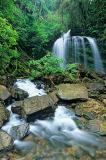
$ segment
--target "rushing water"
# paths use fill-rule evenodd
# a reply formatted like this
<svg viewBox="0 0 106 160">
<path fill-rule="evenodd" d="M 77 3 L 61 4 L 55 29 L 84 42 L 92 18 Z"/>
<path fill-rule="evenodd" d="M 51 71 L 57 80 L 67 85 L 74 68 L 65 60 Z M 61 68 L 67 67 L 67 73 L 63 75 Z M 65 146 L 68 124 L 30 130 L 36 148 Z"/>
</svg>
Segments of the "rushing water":
<svg viewBox="0 0 106 160">
<path fill-rule="evenodd" d="M 91 66 L 95 69 L 96 72 L 105 73 L 102 61 L 98 47 L 94 38 L 83 36 L 70 36 L 70 29 L 68 32 L 64 34 L 61 38 L 57 39 L 55 43 L 54 44 L 53 48 L 54 54 L 63 59 L 64 61 L 62 65 L 61 63 L 61 66 L 65 66 L 68 63 L 82 63 L 84 65 L 85 69 Z M 89 51 L 93 54 L 89 54 L 88 50 L 91 50 Z M 91 59 L 90 61 L 88 60 Z M 88 45 L 89 43 L 89 47 Z"/>
<path fill-rule="evenodd" d="M 65 106 L 61 105 L 62 106 L 58 105 L 55 111 L 54 117 L 50 117 L 49 119 L 43 120 L 35 120 L 35 122 L 30 124 L 30 132 L 36 135 L 49 140 L 49 141 L 55 145 L 57 145 L 57 143 L 62 144 L 73 146 L 77 146 L 88 152 L 92 155 L 94 155 L 94 149 L 95 149 L 101 146 L 99 139 L 95 136 L 92 134 L 85 131 L 79 129 L 76 124 L 74 120 L 76 118 L 77 118 L 74 113 L 74 112 L 66 108 Z M 35 84 L 28 80 L 19 80 L 14 84 L 18 87 L 28 92 L 29 96 L 30 97 L 38 95 L 39 96 L 44 95 L 46 94 L 44 90 L 42 89 L 38 90 Z M 9 122 L 1 128 L 10 134 L 10 131 L 13 126 L 16 126 L 24 123 L 26 121 L 25 120 L 20 118 L 19 115 L 12 113 L 11 109 L 11 105 L 6 108 L 11 112 Z M 16 139 L 14 142 L 15 147 L 22 150 L 24 149 L 28 149 L 29 151 L 29 147 L 33 146 L 33 143 L 29 142 L 20 141 Z"/>
</svg>

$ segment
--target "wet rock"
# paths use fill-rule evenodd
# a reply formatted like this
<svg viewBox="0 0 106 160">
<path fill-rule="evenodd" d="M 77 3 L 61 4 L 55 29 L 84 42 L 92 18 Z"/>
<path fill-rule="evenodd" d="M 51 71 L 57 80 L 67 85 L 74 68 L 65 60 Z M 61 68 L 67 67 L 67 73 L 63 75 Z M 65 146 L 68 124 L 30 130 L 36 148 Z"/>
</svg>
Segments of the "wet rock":
<svg viewBox="0 0 106 160">
<path fill-rule="evenodd" d="M 96 114 L 93 112 L 85 112 L 83 113 L 84 117 L 85 118 L 89 120 L 92 120 L 96 118 Z"/>
<path fill-rule="evenodd" d="M 106 99 L 106 94 L 101 94 L 100 97 L 101 95 L 101 99 Z"/>
<path fill-rule="evenodd" d="M 97 117 L 101 115 L 102 115 L 105 110 L 104 105 L 101 103 L 93 99 L 90 99 L 86 102 L 78 103 L 80 104 L 75 107 L 75 111 L 77 115 L 86 117 L 88 119 L 95 119 L 95 117 Z"/>
<path fill-rule="evenodd" d="M 103 102 L 106 108 L 106 99 L 103 99 Z"/>
<path fill-rule="evenodd" d="M 86 86 L 88 89 L 89 93 L 89 97 L 92 98 L 98 99 L 98 97 L 100 101 L 101 99 L 101 94 L 104 94 L 106 91 L 106 89 L 104 83 L 95 82 L 93 83 L 87 83 Z"/>
<path fill-rule="evenodd" d="M 14 103 L 15 107 L 12 107 L 12 111 L 15 113 L 21 114 L 23 117 L 27 119 L 28 117 L 29 116 L 32 120 L 35 117 L 37 116 L 38 117 L 42 116 L 43 117 L 42 111 L 44 110 L 44 113 L 45 115 L 49 113 L 49 109 L 50 111 L 52 110 L 54 105 L 58 102 L 58 99 L 55 93 L 56 92 L 53 92 L 48 95 L 38 96 L 37 96 L 25 99 L 25 100 L 17 102 Z M 35 115 L 36 113 L 36 116 Z"/>
<path fill-rule="evenodd" d="M 8 87 L 13 85 L 16 80 L 16 78 L 15 77 L 11 75 L 12 76 L 8 75 L 3 75 L 5 76 L 0 76 L 0 84 L 5 86 Z"/>
<path fill-rule="evenodd" d="M 10 89 L 12 97 L 17 101 L 22 100 L 23 100 L 28 97 L 28 93 L 25 91 L 21 89 L 17 88 L 12 88 Z"/>
<path fill-rule="evenodd" d="M 106 135 L 106 121 L 103 121 L 95 119 L 94 120 L 90 120 L 87 127 L 91 132 L 99 133 L 101 135 Z"/>
<path fill-rule="evenodd" d="M 4 122 L 8 121 L 9 117 L 9 112 L 1 102 L 0 103 L 0 127 L 3 127 L 1 126 L 5 123 Z"/>
<path fill-rule="evenodd" d="M 11 160 L 9 156 L 8 155 L 4 155 L 6 156 L 3 156 L 0 160 Z"/>
<path fill-rule="evenodd" d="M 24 124 L 16 126 L 13 126 L 10 131 L 10 135 L 15 139 L 19 139 L 18 140 L 22 139 L 29 134 L 29 124 L 28 123 L 24 123 Z"/>
<path fill-rule="evenodd" d="M 35 81 L 36 86 L 38 89 L 42 89 L 43 88 L 44 90 L 44 85 L 42 81 L 38 80 Z"/>
<path fill-rule="evenodd" d="M 0 100 L 4 100 L 3 101 L 8 99 L 11 95 L 7 88 L 5 86 L 1 85 L 0 86 Z"/>
<path fill-rule="evenodd" d="M 106 86 L 106 80 L 104 80 L 105 88 Z"/>
<path fill-rule="evenodd" d="M 79 117 L 81 118 L 75 119 L 74 120 L 76 123 L 78 127 L 78 128 L 83 129 L 85 128 L 88 123 L 88 120 L 83 117 Z"/>
<path fill-rule="evenodd" d="M 56 94 L 56 91 L 52 91 L 54 92 L 49 93 L 49 95 L 48 95 L 52 100 L 54 103 L 55 105 L 57 103 L 59 99 L 58 98 Z"/>
<path fill-rule="evenodd" d="M 106 111 L 101 115 L 100 114 L 99 119 L 105 121 L 106 121 Z"/>
<path fill-rule="evenodd" d="M 5 85 L 6 87 L 6 76 L 0 76 L 0 83 L 1 85 Z"/>
<path fill-rule="evenodd" d="M 22 110 L 21 107 L 23 105 L 23 101 L 15 101 L 11 106 L 11 108 L 12 112 L 17 114 L 21 115 Z"/>
<path fill-rule="evenodd" d="M 13 145 L 13 141 L 10 135 L 8 134 L 4 131 L 0 130 L 0 153 L 2 151 L 6 151 L 12 149 Z"/>
<path fill-rule="evenodd" d="M 88 83 L 87 85 L 89 90 L 92 91 L 103 91 L 104 89 L 104 85 L 105 84 L 96 82 L 94 83 Z"/>
<path fill-rule="evenodd" d="M 61 85 L 57 86 L 58 92 L 57 93 L 60 99 L 65 100 L 87 100 L 88 98 L 88 94 L 87 89 L 84 85 L 80 84 L 59 84 Z"/>
</svg>

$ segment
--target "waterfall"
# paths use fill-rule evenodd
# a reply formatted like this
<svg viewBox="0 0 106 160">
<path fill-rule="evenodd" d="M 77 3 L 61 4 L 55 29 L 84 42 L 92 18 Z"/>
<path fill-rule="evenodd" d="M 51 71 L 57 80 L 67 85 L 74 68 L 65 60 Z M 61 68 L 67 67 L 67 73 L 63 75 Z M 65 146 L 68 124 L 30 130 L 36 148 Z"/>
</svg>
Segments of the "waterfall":
<svg viewBox="0 0 106 160">
<path fill-rule="evenodd" d="M 78 63 L 83 64 L 85 69 L 89 68 L 89 66 L 92 66 L 95 71 L 101 73 L 105 73 L 102 61 L 97 44 L 95 39 L 91 37 L 81 36 L 70 36 L 70 29 L 68 32 L 64 34 L 61 38 L 57 39 L 55 43 L 54 42 L 53 50 L 54 54 L 59 57 L 63 59 L 63 63 L 59 66 L 65 67 L 66 64 L 71 63 Z"/>
<path fill-rule="evenodd" d="M 95 70 L 98 72 L 98 71 L 104 73 L 104 70 L 103 65 L 99 51 L 98 47 L 96 43 L 95 39 L 94 39 L 90 37 L 84 37 L 88 39 L 86 40 L 88 40 L 91 47 L 92 53 L 93 53 L 94 63 Z"/>
<path fill-rule="evenodd" d="M 59 65 L 62 67 L 64 67 L 66 64 L 67 63 L 66 58 L 67 55 L 65 54 L 68 50 L 67 51 L 68 46 L 67 48 L 68 42 L 69 39 L 70 41 L 70 29 L 68 32 L 64 34 L 58 39 L 56 41 L 54 44 L 53 50 L 54 54 L 61 58 L 63 58 L 61 59 L 65 61 Z"/>
</svg>

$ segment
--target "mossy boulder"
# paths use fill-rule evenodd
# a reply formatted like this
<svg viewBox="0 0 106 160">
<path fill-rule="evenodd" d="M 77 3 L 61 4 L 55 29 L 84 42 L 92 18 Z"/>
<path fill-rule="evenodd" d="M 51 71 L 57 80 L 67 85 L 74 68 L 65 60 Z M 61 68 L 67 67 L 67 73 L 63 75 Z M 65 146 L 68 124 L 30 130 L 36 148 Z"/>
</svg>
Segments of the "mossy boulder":
<svg viewBox="0 0 106 160">
<path fill-rule="evenodd" d="M 7 88 L 5 86 L 1 85 L 0 86 L 0 100 L 4 101 L 8 99 L 11 95 Z"/>
<path fill-rule="evenodd" d="M 9 115 L 9 112 L 1 102 L 0 103 L 0 126 L 1 128 L 3 124 L 7 121 L 8 121 L 10 113 Z"/>
<path fill-rule="evenodd" d="M 84 86 L 86 85 L 80 84 L 72 84 L 66 83 L 68 84 L 61 84 L 57 86 L 57 91 L 58 89 L 57 93 L 58 97 L 63 100 L 87 100 L 88 98 L 88 92 L 86 87 Z"/>
<path fill-rule="evenodd" d="M 94 118 L 98 117 L 104 113 L 105 109 L 104 105 L 103 104 L 99 102 L 94 99 L 89 98 L 89 100 L 85 102 L 80 103 L 75 107 L 75 111 L 77 115 L 86 117 L 88 119 L 96 119 Z"/>
<path fill-rule="evenodd" d="M 5 151 L 12 149 L 13 145 L 13 141 L 10 135 L 5 132 L 6 131 L 0 130 L 0 152 Z"/>
</svg>

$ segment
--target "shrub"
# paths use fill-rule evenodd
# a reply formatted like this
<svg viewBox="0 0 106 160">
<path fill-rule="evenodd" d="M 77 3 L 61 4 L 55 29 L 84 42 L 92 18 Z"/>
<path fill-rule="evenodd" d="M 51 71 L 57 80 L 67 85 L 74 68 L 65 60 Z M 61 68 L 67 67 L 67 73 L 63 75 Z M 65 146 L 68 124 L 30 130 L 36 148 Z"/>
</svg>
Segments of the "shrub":
<svg viewBox="0 0 106 160">
<path fill-rule="evenodd" d="M 31 78 L 41 77 L 48 76 L 56 74 L 64 74 L 64 69 L 59 66 L 59 65 L 62 60 L 53 55 L 49 54 L 48 54 L 42 58 L 38 60 L 33 60 L 29 61 L 29 66 L 31 70 L 30 75 Z"/>
<path fill-rule="evenodd" d="M 52 75 L 53 76 L 62 76 L 67 78 L 71 78 L 69 79 L 73 80 L 77 78 L 78 67 L 78 64 L 68 64 L 65 69 L 64 69 L 60 67 L 60 63 L 62 63 L 62 59 L 59 58 L 53 55 L 49 54 L 48 54 L 42 58 L 38 60 L 33 60 L 29 61 L 30 73 L 30 77 L 31 79 L 41 77 L 48 77 Z"/>
</svg>

